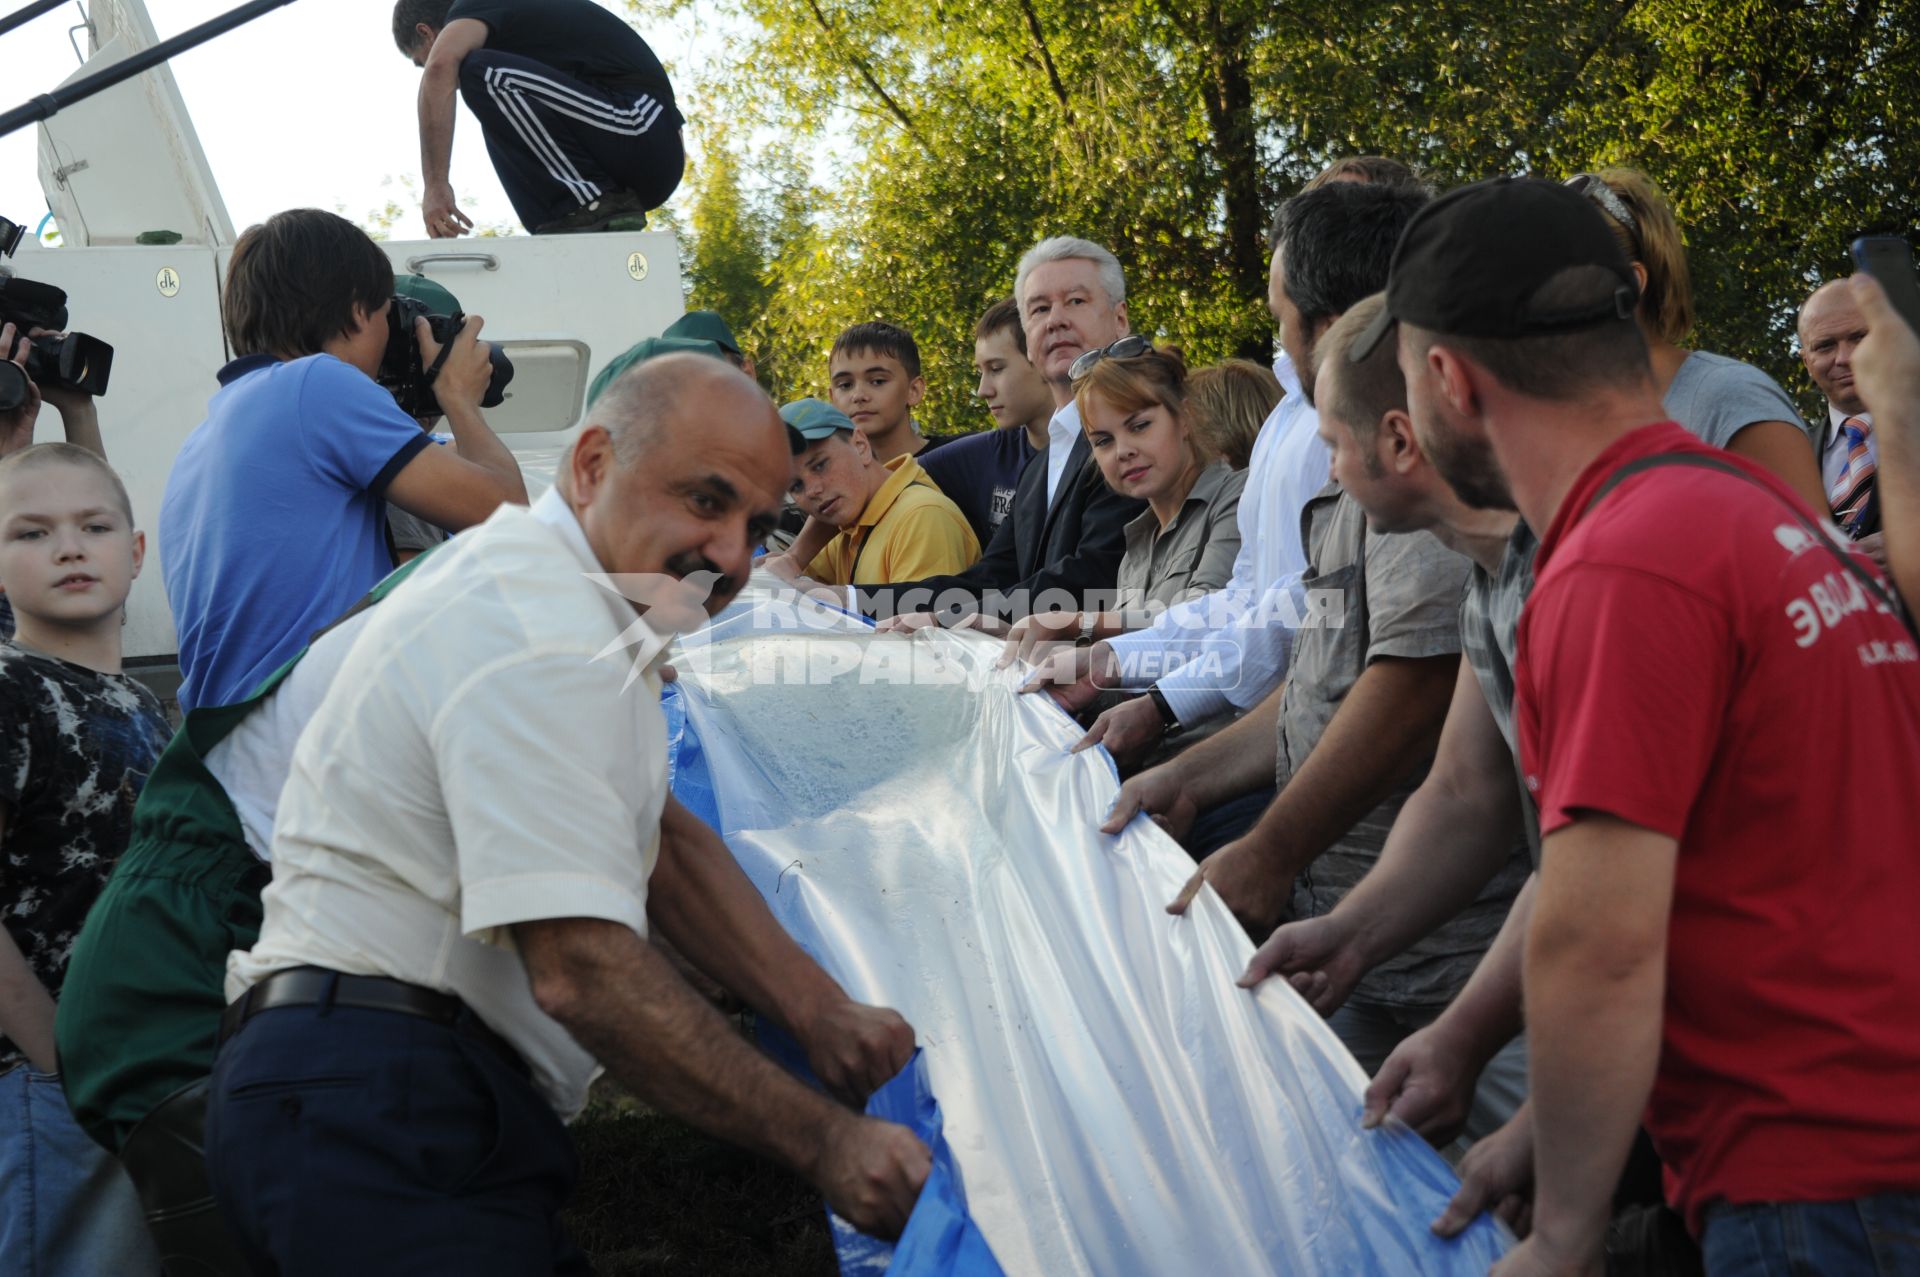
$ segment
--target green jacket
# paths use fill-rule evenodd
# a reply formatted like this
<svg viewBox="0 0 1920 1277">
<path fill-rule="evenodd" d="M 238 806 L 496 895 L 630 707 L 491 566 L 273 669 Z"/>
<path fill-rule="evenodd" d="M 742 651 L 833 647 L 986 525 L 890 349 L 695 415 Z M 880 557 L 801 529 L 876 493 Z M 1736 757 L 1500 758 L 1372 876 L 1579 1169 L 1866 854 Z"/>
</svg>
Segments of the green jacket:
<svg viewBox="0 0 1920 1277">
<path fill-rule="evenodd" d="M 241 702 L 191 712 L 154 766 L 135 808 L 131 839 L 76 941 L 56 1018 L 56 1044 L 64 1090 L 78 1122 L 93 1139 L 117 1155 L 136 1125 L 172 1094 L 212 1073 L 229 953 L 255 943 L 262 920 L 261 893 L 271 878 L 270 868 L 248 848 L 233 803 L 205 763 L 208 754 L 274 693 L 311 647 L 304 648 Z M 430 550 L 397 569 L 345 615 L 351 616 L 383 598 L 429 556 Z"/>
</svg>

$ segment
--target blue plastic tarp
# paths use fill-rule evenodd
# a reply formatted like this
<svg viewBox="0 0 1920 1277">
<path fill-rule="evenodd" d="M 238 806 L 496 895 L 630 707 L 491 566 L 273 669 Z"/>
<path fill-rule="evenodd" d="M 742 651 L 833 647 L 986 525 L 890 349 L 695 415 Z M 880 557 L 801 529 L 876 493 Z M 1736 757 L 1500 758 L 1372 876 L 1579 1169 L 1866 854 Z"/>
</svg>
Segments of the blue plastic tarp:
<svg viewBox="0 0 1920 1277">
<path fill-rule="evenodd" d="M 1068 753 L 1080 731 L 1043 696 L 1016 696 L 1017 673 L 992 670 L 999 644 L 951 631 L 886 637 L 847 617 L 750 594 L 675 653 L 681 680 L 668 694 L 675 795 L 719 830 L 781 923 L 858 1000 L 895 1007 L 914 1025 L 922 1051 L 869 1109 L 912 1126 L 934 1148 L 936 1169 L 897 1248 L 835 1228 L 843 1272 L 918 1274 L 1323 1274 L 1484 1273 L 1510 1242 L 1503 1228 L 1484 1217 L 1451 1242 L 1428 1230 L 1458 1185 L 1446 1164 L 1411 1131 L 1358 1127 L 1363 1074 L 1322 1020 L 1279 980 L 1249 992 L 1234 985 L 1252 946 L 1210 890 L 1180 919 L 1163 911 L 1192 870 L 1191 860 L 1149 821 L 1108 837 L 1097 829 L 1118 788 L 1111 764 L 1100 752 Z"/>
</svg>

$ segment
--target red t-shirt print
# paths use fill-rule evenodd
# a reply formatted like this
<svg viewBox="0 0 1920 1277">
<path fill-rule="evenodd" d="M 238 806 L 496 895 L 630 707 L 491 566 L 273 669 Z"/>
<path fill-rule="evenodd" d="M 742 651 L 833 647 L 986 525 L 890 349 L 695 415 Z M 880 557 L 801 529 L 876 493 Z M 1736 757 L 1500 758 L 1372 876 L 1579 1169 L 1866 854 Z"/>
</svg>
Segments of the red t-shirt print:
<svg viewBox="0 0 1920 1277">
<path fill-rule="evenodd" d="M 1667 1197 L 1696 1230 L 1709 1203 L 1832 1200 L 1920 1186 L 1920 896 L 1920 651 L 1902 623 L 1793 517 L 1806 506 L 1773 477 L 1662 422 L 1620 438 L 1580 476 L 1540 545 L 1534 589 L 1520 622 L 1515 688 L 1523 762 L 1548 835 L 1587 811 L 1606 813 L 1678 840 L 1662 1053 L 1646 1122 L 1668 1167 Z M 1592 495 L 1618 467 L 1644 456 L 1686 450 L 1738 464 L 1765 484 L 1690 466 L 1661 467 L 1630 476 L 1586 514 Z"/>
</svg>

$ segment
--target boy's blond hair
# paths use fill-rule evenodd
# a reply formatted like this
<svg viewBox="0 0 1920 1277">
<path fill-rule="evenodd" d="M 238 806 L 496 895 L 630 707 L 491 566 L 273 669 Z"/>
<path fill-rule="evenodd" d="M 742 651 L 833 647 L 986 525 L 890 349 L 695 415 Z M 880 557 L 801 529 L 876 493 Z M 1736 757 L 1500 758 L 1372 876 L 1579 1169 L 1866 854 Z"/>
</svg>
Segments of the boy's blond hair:
<svg viewBox="0 0 1920 1277">
<path fill-rule="evenodd" d="M 1380 341 L 1360 363 L 1351 362 L 1348 351 L 1386 307 L 1386 294 L 1382 291 L 1353 304 L 1328 330 L 1319 342 L 1320 375 L 1315 386 L 1322 413 L 1346 425 L 1362 451 L 1368 474 L 1377 478 L 1382 468 L 1374 450 L 1379 426 L 1389 412 L 1408 410 L 1408 395 L 1394 340 Z"/>
<path fill-rule="evenodd" d="M 121 478 L 105 459 L 91 450 L 67 442 L 49 442 L 28 447 L 0 458 L 0 482 L 21 470 L 61 463 L 92 470 L 106 477 L 113 491 L 116 503 L 132 526 L 134 519 L 130 497 Z M 0 517 L 7 512 L 0 510 Z"/>
</svg>

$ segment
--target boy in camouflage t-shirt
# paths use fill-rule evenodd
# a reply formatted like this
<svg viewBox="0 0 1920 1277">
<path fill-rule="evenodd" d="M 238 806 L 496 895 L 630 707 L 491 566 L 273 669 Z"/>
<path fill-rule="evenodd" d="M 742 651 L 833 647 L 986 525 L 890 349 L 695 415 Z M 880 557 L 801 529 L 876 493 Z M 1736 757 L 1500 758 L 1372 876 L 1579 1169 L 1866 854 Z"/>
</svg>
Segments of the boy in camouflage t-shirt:
<svg viewBox="0 0 1920 1277">
<path fill-rule="evenodd" d="M 0 459 L 0 578 L 15 612 L 15 637 L 0 644 L 0 1252 L 26 1272 L 158 1274 L 159 1264 L 125 1171 L 86 1137 L 72 1117 L 55 1071 L 53 1012 L 70 953 L 89 909 L 127 842 L 135 800 L 170 731 L 158 700 L 121 671 L 121 614 L 145 549 L 122 484 L 102 458 L 72 444 L 46 444 Z"/>
</svg>

